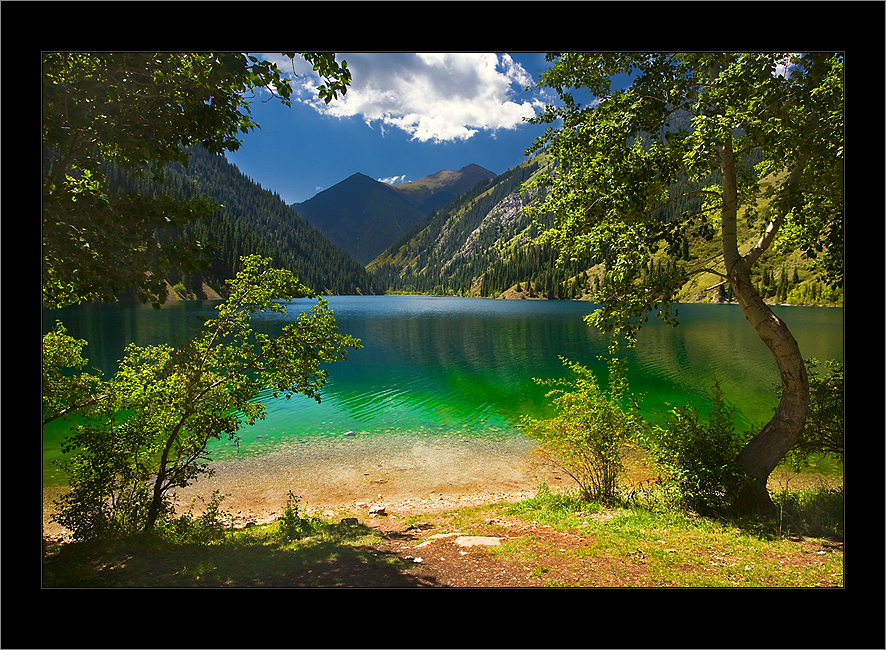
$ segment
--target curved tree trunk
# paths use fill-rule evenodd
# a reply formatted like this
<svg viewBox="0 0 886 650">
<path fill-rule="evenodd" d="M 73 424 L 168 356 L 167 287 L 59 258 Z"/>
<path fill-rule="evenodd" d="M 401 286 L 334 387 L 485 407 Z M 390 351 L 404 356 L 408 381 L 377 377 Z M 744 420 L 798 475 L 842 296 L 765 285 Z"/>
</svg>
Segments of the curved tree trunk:
<svg viewBox="0 0 886 650">
<path fill-rule="evenodd" d="M 738 464 L 754 481 L 739 497 L 737 506 L 743 511 L 773 518 L 777 513 L 766 486 L 769 475 L 801 436 L 809 406 L 809 389 L 807 372 L 798 344 L 784 322 L 775 315 L 752 285 L 750 267 L 777 232 L 778 220 L 774 221 L 755 250 L 744 256 L 739 253 L 737 243 L 737 191 L 734 160 L 731 143 L 727 142 L 721 147 L 720 156 L 723 188 L 723 204 L 721 212 L 723 257 L 727 276 L 745 316 L 773 355 L 780 373 L 782 393 L 780 402 L 773 417 L 745 447 L 738 457 Z M 791 181 L 797 180 L 802 169 L 802 164 L 792 172 Z"/>
<path fill-rule="evenodd" d="M 809 405 L 809 389 L 807 372 L 797 342 L 783 321 L 776 316 L 750 283 L 750 273 L 742 272 L 728 274 L 736 296 L 746 318 L 767 346 L 775 359 L 781 378 L 781 399 L 772 418 L 741 452 L 738 459 L 740 467 L 754 479 L 753 485 L 749 487 L 745 494 L 739 495 L 739 507 L 743 510 L 768 517 L 774 517 L 777 513 L 765 485 L 771 472 L 798 440 L 802 433 Z"/>
</svg>

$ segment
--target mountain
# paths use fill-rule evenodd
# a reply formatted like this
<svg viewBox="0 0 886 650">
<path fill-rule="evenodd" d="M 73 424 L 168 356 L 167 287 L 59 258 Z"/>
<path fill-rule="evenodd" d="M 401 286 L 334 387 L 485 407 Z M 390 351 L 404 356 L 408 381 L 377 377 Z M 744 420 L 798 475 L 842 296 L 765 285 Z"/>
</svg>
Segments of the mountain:
<svg viewBox="0 0 886 650">
<path fill-rule="evenodd" d="M 521 186 L 548 163 L 543 154 L 484 183 L 479 184 L 443 209 L 431 214 L 369 264 L 367 268 L 390 292 L 491 297 L 563 299 L 584 298 L 602 282 L 602 266 L 592 258 L 574 259 L 559 265 L 557 251 L 536 241 L 540 229 L 550 224 L 550 215 L 541 216 L 536 224 L 524 214 L 523 207 L 534 197 L 521 191 Z M 753 279 L 766 302 L 797 304 L 843 304 L 842 290 L 826 288 L 808 259 L 798 250 L 772 250 L 754 271 Z M 656 252 L 641 275 L 657 274 L 683 266 L 691 267 L 703 260 L 718 259 L 718 240 L 698 234 L 689 236 L 680 250 Z M 692 276 L 677 295 L 677 302 L 729 302 L 734 300 L 729 289 L 720 283 L 720 277 L 710 273 Z M 671 202 L 658 211 L 657 218 L 666 222 L 701 209 L 700 199 L 695 195 L 694 201 Z M 749 249 L 760 236 L 754 228 L 742 224 L 742 249 Z M 682 195 L 700 187 L 683 181 L 672 188 L 673 195 Z"/>
<path fill-rule="evenodd" d="M 333 244 L 282 200 L 279 195 L 263 188 L 243 174 L 222 156 L 210 154 L 199 146 L 190 150 L 188 166 L 174 165 L 167 166 L 164 186 L 150 185 L 147 179 L 134 179 L 119 168 L 109 167 L 111 184 L 119 190 L 135 189 L 147 193 L 161 192 L 179 200 L 206 194 L 221 208 L 204 220 L 191 222 L 184 230 L 185 237 L 216 244 L 209 268 L 198 274 L 170 278 L 170 284 L 181 283 L 186 289 L 200 297 L 200 288 L 204 283 L 217 291 L 224 289 L 224 281 L 233 277 L 238 269 L 240 256 L 256 253 L 272 259 L 275 266 L 291 270 L 302 283 L 323 294 L 372 294 L 384 292 L 384 287 L 367 273 L 364 267 Z"/>
<path fill-rule="evenodd" d="M 360 173 L 356 173 L 305 202 L 291 205 L 293 209 L 321 232 L 324 236 L 359 263 L 364 265 L 417 222 L 424 218 L 425 214 L 418 205 L 389 186 Z"/>
<path fill-rule="evenodd" d="M 478 183 L 482 181 L 494 178 L 496 174 L 476 164 L 470 164 L 457 171 L 451 170 L 442 170 L 418 180 L 391 186 L 402 195 L 420 206 L 426 215 L 445 207 L 449 202 L 465 193 Z"/>
<path fill-rule="evenodd" d="M 458 171 L 442 170 L 416 181 L 394 186 L 379 182 L 361 173 L 355 174 L 304 202 L 291 205 L 293 209 L 315 227 L 327 238 L 361 264 L 367 264 L 429 214 L 441 208 L 479 182 L 496 176 L 492 172 L 472 163 Z"/>
</svg>

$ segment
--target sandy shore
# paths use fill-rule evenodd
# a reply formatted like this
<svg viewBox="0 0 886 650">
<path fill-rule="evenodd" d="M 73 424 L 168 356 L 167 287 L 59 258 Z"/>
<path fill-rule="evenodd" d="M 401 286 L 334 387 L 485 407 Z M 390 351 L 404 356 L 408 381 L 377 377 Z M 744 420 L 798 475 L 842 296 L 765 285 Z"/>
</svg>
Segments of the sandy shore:
<svg viewBox="0 0 886 650">
<path fill-rule="evenodd" d="M 180 507 L 185 509 L 197 497 L 195 511 L 216 489 L 226 496 L 221 507 L 235 515 L 235 524 L 262 523 L 276 519 L 284 508 L 289 491 L 299 497 L 305 510 L 333 516 L 339 511 L 359 513 L 373 506 L 384 506 L 387 512 L 403 513 L 441 511 L 466 505 L 503 501 L 514 501 L 533 496 L 542 479 L 552 485 L 560 483 L 558 475 L 540 475 L 529 465 L 528 456 L 534 446 L 530 441 L 519 438 L 499 440 L 435 436 L 424 438 L 387 434 L 338 436 L 291 444 L 261 455 L 247 455 L 214 463 L 215 474 L 177 493 Z M 44 535 L 58 535 L 64 531 L 49 521 L 53 501 L 60 490 L 46 488 L 44 492 Z"/>
<path fill-rule="evenodd" d="M 329 518 L 345 512 L 363 516 L 374 506 L 384 506 L 387 513 L 411 514 L 425 512 L 439 512 L 466 506 L 503 501 L 513 502 L 534 496 L 540 483 L 545 482 L 553 489 L 574 487 L 574 483 L 563 474 L 542 472 L 528 462 L 534 443 L 520 436 L 495 439 L 474 437 L 416 436 L 391 434 L 330 436 L 282 446 L 269 453 L 240 455 L 214 464 L 215 473 L 178 492 L 179 509 L 184 510 L 194 502 L 194 512 L 201 512 L 202 499 L 208 500 L 215 489 L 226 496 L 220 507 L 234 516 L 234 524 L 265 523 L 277 519 L 285 506 L 289 491 L 299 497 L 303 510 Z M 793 489 L 842 484 L 842 478 L 810 475 L 800 477 L 778 469 L 770 478 L 770 491 L 785 490 L 789 482 Z M 54 500 L 60 492 L 60 488 L 44 488 L 43 493 L 43 534 L 51 536 L 63 535 L 64 531 L 50 520 Z"/>
</svg>

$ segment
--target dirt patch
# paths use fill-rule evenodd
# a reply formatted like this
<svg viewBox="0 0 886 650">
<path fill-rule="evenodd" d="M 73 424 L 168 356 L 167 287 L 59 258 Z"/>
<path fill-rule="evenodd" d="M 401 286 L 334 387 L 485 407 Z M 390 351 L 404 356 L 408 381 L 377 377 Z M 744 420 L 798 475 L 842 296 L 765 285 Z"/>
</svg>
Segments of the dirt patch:
<svg viewBox="0 0 886 650">
<path fill-rule="evenodd" d="M 385 558 L 393 570 L 346 557 L 326 565 L 315 566 L 297 575 L 291 575 L 279 586 L 300 587 L 521 587 L 544 587 L 560 585 L 601 586 L 652 586 L 642 558 L 582 558 L 567 552 L 588 547 L 594 543 L 594 538 L 572 533 L 555 531 L 549 527 L 526 523 L 514 518 L 495 517 L 472 527 L 472 535 L 497 538 L 500 543 L 496 545 L 459 543 L 463 534 L 452 528 L 445 513 L 424 517 L 421 523 L 407 525 L 402 512 L 382 516 L 361 518 L 360 523 L 378 530 L 384 541 L 366 550 L 376 558 Z M 519 559 L 521 549 L 527 558 L 524 562 Z"/>
</svg>

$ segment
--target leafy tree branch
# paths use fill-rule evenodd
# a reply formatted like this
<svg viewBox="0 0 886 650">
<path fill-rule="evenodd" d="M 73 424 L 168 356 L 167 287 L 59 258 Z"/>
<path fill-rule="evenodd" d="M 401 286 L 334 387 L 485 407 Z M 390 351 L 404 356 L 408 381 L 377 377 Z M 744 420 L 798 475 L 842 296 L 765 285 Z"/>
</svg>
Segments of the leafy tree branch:
<svg viewBox="0 0 886 650">
<path fill-rule="evenodd" d="M 329 374 L 322 365 L 347 359 L 349 350 L 362 347 L 358 340 L 339 333 L 329 304 L 321 300 L 282 327 L 278 336 L 254 331 L 250 314 L 266 310 L 284 317 L 289 299 L 314 295 L 289 272 L 270 268 L 270 260 L 252 256 L 243 259 L 243 270 L 230 282 L 231 298 L 219 306 L 217 317 L 207 320 L 197 334 L 179 349 L 164 345 L 142 347 L 131 343 L 115 375 L 106 381 L 82 376 L 70 381 L 59 380 L 57 372 L 45 372 L 53 388 L 50 405 L 56 406 L 89 388 L 102 398 L 79 402 L 59 410 L 69 416 L 76 408 L 82 422 L 63 446 L 68 458 L 63 464 L 70 477 L 71 492 L 60 500 L 59 522 L 83 537 L 152 528 L 170 511 L 169 495 L 175 488 L 187 486 L 203 474 L 211 474 L 209 444 L 212 440 L 236 440 L 237 430 L 265 417 L 265 406 L 256 398 L 264 388 L 289 398 L 296 392 L 318 401 Z M 61 326 L 44 340 L 46 358 L 66 359 L 70 366 L 80 364 L 82 343 L 63 335 Z"/>
</svg>

